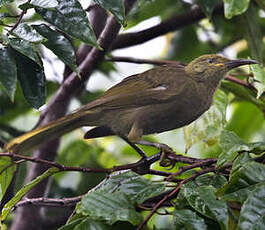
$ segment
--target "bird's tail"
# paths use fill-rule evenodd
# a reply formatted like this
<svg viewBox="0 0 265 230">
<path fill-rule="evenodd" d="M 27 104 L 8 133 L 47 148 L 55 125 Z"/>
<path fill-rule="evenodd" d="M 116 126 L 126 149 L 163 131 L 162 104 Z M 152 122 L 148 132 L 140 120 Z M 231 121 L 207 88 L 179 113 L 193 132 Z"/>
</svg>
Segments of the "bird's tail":
<svg viewBox="0 0 265 230">
<path fill-rule="evenodd" d="M 70 114 L 58 119 L 24 134 L 12 140 L 4 147 L 4 151 L 9 152 L 18 153 L 22 153 L 31 149 L 49 140 L 62 136 L 62 135 L 75 129 L 87 125 L 94 126 L 94 122 L 99 118 L 97 113 L 87 110 L 89 111 L 83 111 L 80 113 L 76 113 Z"/>
</svg>

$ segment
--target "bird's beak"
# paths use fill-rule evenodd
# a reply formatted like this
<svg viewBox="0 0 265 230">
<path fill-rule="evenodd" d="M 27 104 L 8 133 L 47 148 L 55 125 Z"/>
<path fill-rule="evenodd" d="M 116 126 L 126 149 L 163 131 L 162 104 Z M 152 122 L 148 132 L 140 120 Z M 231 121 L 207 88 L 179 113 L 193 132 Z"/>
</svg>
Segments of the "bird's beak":
<svg viewBox="0 0 265 230">
<path fill-rule="evenodd" d="M 228 62 L 225 63 L 225 65 L 228 69 L 232 69 L 239 66 L 251 64 L 258 64 L 258 62 L 254 60 L 248 59 L 238 59 L 236 60 L 232 60 Z"/>
</svg>

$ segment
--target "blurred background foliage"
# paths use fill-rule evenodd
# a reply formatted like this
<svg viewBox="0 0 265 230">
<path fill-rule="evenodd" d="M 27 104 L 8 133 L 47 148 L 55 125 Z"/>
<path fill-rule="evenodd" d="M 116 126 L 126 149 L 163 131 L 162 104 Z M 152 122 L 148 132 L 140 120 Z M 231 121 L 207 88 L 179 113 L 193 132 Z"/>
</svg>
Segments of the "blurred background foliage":
<svg viewBox="0 0 265 230">
<path fill-rule="evenodd" d="M 161 134 L 146 137 L 147 140 L 165 143 L 172 147 L 176 152 L 199 158 L 217 157 L 221 153 L 220 142 L 220 135 L 224 129 L 232 131 L 246 143 L 260 141 L 265 142 L 265 124 L 264 120 L 265 100 L 264 89 L 262 85 L 265 81 L 264 67 L 265 59 L 265 6 L 262 0 L 240 0 L 236 1 L 224 0 L 185 0 L 181 1 L 169 0 L 139 0 L 126 19 L 127 26 L 123 30 L 124 34 L 139 25 L 147 20 L 157 19 L 164 21 L 172 17 L 200 7 L 207 16 L 189 25 L 180 26 L 177 30 L 165 35 L 165 43 L 161 45 L 161 53 L 149 58 L 174 60 L 186 63 L 203 54 L 212 53 L 218 53 L 233 58 L 251 58 L 259 61 L 260 65 L 258 70 L 250 70 L 248 66 L 229 73 L 242 80 L 258 84 L 253 86 L 259 91 L 258 98 L 255 91 L 246 88 L 233 82 L 225 80 L 216 94 L 211 109 L 199 119 L 183 129 L 176 130 Z M 68 134 L 62 137 L 57 159 L 58 163 L 65 165 L 98 168 L 108 168 L 113 166 L 135 162 L 139 159 L 137 153 L 133 150 L 118 137 L 109 137 L 84 141 L 82 137 L 87 127 Z M 3 144 L 17 136 L 32 129 L 38 120 L 41 111 L 31 107 L 39 108 L 42 102 L 32 103 L 26 95 L 32 93 L 21 84 L 16 83 L 16 88 L 13 96 L 6 92 L 4 82 L 0 80 L 0 139 Z M 105 175 L 99 174 L 87 174 L 75 172 L 64 172 L 54 176 L 50 185 L 49 197 L 71 197 L 83 194 L 103 180 Z M 62 70 L 57 71 L 57 62 L 53 63 L 41 43 L 35 43 L 35 46 L 40 48 L 38 52 L 43 60 L 48 60 L 49 67 L 45 66 L 46 79 L 45 90 L 46 103 L 51 99 L 59 87 Z M 1 43 L 5 46 L 5 25 L 15 23 L 17 19 L 6 15 L 18 15 L 20 11 L 18 7 L 24 1 L 1 1 L 0 18 Z M 105 80 L 101 80 L 102 89 L 97 89 L 92 91 L 86 90 L 75 97 L 70 106 L 70 111 L 93 100 L 103 92 Z M 107 79 L 112 81 L 115 75 L 119 76 L 120 67 L 119 63 L 103 62 L 97 71 Z M 30 164 L 23 164 L 19 169 L 16 191 L 22 187 L 25 175 Z M 31 11 L 23 19 L 23 23 L 35 23 L 42 20 L 39 12 Z M 150 226 L 154 222 L 158 229 L 168 229 L 166 217 L 160 216 L 150 222 Z M 156 149 L 149 147 L 142 147 L 149 156 L 156 153 Z M 81 45 L 80 39 L 72 37 L 70 42 L 77 47 Z M 152 169 L 165 170 L 156 163 Z M 53 209 L 49 209 L 50 215 L 57 213 Z M 127 64 L 127 68 L 133 69 L 134 64 Z M 176 167 L 166 172 L 174 172 L 179 168 Z M 86 7 L 89 2 L 81 1 Z M 125 49 L 126 56 L 132 56 Z M 157 178 L 149 175 L 145 178 Z M 24 69 L 29 68 L 25 62 Z M 21 68 L 17 67 L 17 71 L 23 71 Z M 143 68 L 151 68 L 149 64 Z M 141 59 L 141 52 L 137 55 Z M 10 2 L 4 5 L 3 2 Z M 114 53 L 110 52 L 109 57 Z M 219 8 L 218 12 L 215 8 Z"/>
</svg>

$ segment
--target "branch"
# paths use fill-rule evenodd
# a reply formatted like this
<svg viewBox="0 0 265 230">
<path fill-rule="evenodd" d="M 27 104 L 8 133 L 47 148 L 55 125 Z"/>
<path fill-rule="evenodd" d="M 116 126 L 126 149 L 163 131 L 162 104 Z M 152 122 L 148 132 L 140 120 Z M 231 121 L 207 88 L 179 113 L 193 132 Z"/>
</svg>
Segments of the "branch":
<svg viewBox="0 0 265 230">
<path fill-rule="evenodd" d="M 170 193 L 166 195 L 154 206 L 152 210 L 144 220 L 137 228 L 137 230 L 141 230 L 144 226 L 150 219 L 153 215 L 160 207 L 163 203 L 170 199 L 174 198 L 178 193 L 181 188 L 182 185 L 190 181 L 195 179 L 195 178 L 199 176 L 210 172 L 214 172 L 216 169 L 215 167 L 211 167 L 197 172 L 190 177 L 181 181 L 174 190 L 170 192 Z"/>
<path fill-rule="evenodd" d="M 115 41 L 112 46 L 112 50 L 117 49 L 125 48 L 131 46 L 141 44 L 155 38 L 183 27 L 194 23 L 206 17 L 201 8 L 197 7 L 193 8 L 189 11 L 181 15 L 178 15 L 168 19 L 155 26 L 149 28 L 138 32 L 130 33 L 119 35 Z M 213 17 L 217 15 L 223 14 L 223 5 L 218 5 L 215 9 L 213 13 Z"/>
<path fill-rule="evenodd" d="M 48 198 L 42 197 L 38 198 L 34 198 L 28 199 L 30 198 L 25 198 L 17 203 L 15 207 L 31 205 L 39 206 L 54 207 L 70 207 L 75 205 L 82 199 L 83 195 L 75 197 L 59 199 L 55 198 Z"/>
</svg>

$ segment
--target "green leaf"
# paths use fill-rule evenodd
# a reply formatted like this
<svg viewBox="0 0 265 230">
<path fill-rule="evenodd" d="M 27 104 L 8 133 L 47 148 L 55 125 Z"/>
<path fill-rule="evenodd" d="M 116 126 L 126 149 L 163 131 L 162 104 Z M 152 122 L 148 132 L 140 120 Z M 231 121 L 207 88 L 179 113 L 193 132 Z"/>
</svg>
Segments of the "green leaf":
<svg viewBox="0 0 265 230">
<path fill-rule="evenodd" d="M 36 7 L 36 11 L 48 22 L 55 26 L 64 32 L 90 45 L 98 47 L 95 35 L 89 24 L 86 13 L 82 8 L 78 0 L 74 0 L 68 1 L 58 0 L 59 5 L 55 8 L 51 10 L 38 7 Z"/>
<path fill-rule="evenodd" d="M 73 230 L 75 226 L 76 226 L 82 222 L 83 218 L 79 218 L 69 223 L 67 223 L 63 226 L 58 229 L 59 230 Z"/>
<path fill-rule="evenodd" d="M 243 21 L 246 35 L 245 35 L 251 55 L 252 58 L 256 60 L 262 65 L 263 63 L 263 53 L 264 49 L 263 38 L 263 34 L 261 28 L 261 26 L 258 21 L 258 7 L 257 9 L 252 5 L 251 5 L 248 10 L 243 16 Z M 264 83 L 264 81 L 261 82 Z"/>
<path fill-rule="evenodd" d="M 14 97 L 16 89 L 17 79 L 17 69 L 15 59 L 10 49 L 11 48 L 8 48 L 4 47 L 0 49 L 0 83 L 3 87 L 3 88 L 12 101 L 14 101 Z"/>
<path fill-rule="evenodd" d="M 15 0 L 0 0 L 0 7 L 3 5 L 8 4 L 13 2 Z"/>
<path fill-rule="evenodd" d="M 128 195 L 133 202 L 141 203 L 145 201 L 147 199 L 154 196 L 158 195 L 164 191 L 165 191 L 165 187 L 163 184 L 159 183 L 155 183 L 150 180 L 148 180 L 137 174 L 133 172 L 129 171 L 128 171 L 126 172 L 125 172 L 114 174 L 103 184 L 101 185 L 100 189 L 101 191 L 110 192 L 115 190 L 116 191 L 120 191 Z"/>
<path fill-rule="evenodd" d="M 36 178 L 26 185 L 16 193 L 16 195 L 7 203 L 5 205 L 2 211 L 1 216 L 1 221 L 3 221 L 5 220 L 7 216 L 13 208 L 22 198 L 30 189 L 46 178 L 58 172 L 59 170 L 60 169 L 56 168 L 53 167 L 44 172 L 44 173 Z"/>
<path fill-rule="evenodd" d="M 142 219 L 141 213 L 136 212 L 135 208 L 132 202 L 127 195 L 122 192 L 116 191 L 112 193 L 101 190 L 97 191 L 90 192 L 83 197 L 81 201 L 76 208 L 76 212 L 88 216 L 93 219 L 98 220 L 104 220 L 111 224 L 112 224 L 118 221 L 129 221 L 131 224 L 136 225 L 140 223 Z"/>
<path fill-rule="evenodd" d="M 18 79 L 22 88 L 23 93 L 25 98 L 30 105 L 34 108 L 38 109 L 40 107 L 45 103 L 46 92 L 45 91 L 45 77 L 43 68 L 38 65 L 30 59 L 16 52 L 16 56 L 18 73 Z"/>
<path fill-rule="evenodd" d="M 112 229 L 111 226 L 99 221 L 96 221 L 89 218 L 84 219 L 80 224 L 79 224 L 74 227 L 73 230 L 87 230 L 89 229 L 93 230 L 91 229 L 100 230 L 110 230 Z"/>
<path fill-rule="evenodd" d="M 240 214 L 239 221 L 237 229 L 264 229 L 265 223 L 265 204 L 264 200 L 265 194 L 265 183 L 263 183 L 263 186 L 260 186 L 256 188 L 249 194 L 248 198 L 243 205 Z"/>
<path fill-rule="evenodd" d="M 226 124 L 226 108 L 228 104 L 227 94 L 218 89 L 214 96 L 213 104 L 207 112 L 205 113 L 198 119 L 189 125 L 183 128 L 184 133 L 184 137 L 186 144 L 186 149 L 188 149 L 196 143 L 201 141 L 209 146 L 211 146 L 217 143 L 219 139 L 220 134 Z"/>
<path fill-rule="evenodd" d="M 95 2 L 99 4 L 105 9 L 110 11 L 116 18 L 118 22 L 124 26 L 126 26 L 125 15 L 125 9 L 124 4 L 122 0 L 95 0 Z"/>
<path fill-rule="evenodd" d="M 31 43 L 22 39 L 16 38 L 10 38 L 8 42 L 11 47 L 22 54 L 29 58 L 35 62 L 40 66 L 42 66 L 42 63 L 38 53 L 39 51 L 34 43 Z"/>
<path fill-rule="evenodd" d="M 200 217 L 194 212 L 190 210 L 185 209 L 179 210 L 175 209 L 173 213 L 175 225 L 176 225 L 176 229 L 183 229 L 196 230 L 200 229 L 201 230 L 207 230 L 207 226 L 204 221 L 204 219 Z"/>
<path fill-rule="evenodd" d="M 48 8 L 54 8 L 58 6 L 58 1 L 56 0 L 33 0 L 29 3 L 31 4 L 38 7 L 50 9 Z"/>
<path fill-rule="evenodd" d="M 237 190 L 237 191 L 230 193 L 227 194 L 219 198 L 222 200 L 236 202 L 243 203 L 248 198 L 249 194 L 257 188 L 259 187 L 263 187 L 265 186 L 265 182 L 261 183 L 260 183 L 253 185 L 251 185 L 245 188 Z"/>
<path fill-rule="evenodd" d="M 8 157 L 0 157 L 0 193 L 0 201 L 1 201 L 8 187 L 12 180 L 14 174 L 16 170 L 16 165 L 12 163 L 11 159 Z"/>
<path fill-rule="evenodd" d="M 257 90 L 257 98 L 258 98 L 264 93 L 265 89 L 265 70 L 261 68 L 258 64 L 254 64 L 256 65 L 251 65 L 250 67 L 252 72 L 254 76 L 254 79 L 258 81 L 254 81 L 254 86 Z"/>
<path fill-rule="evenodd" d="M 196 211 L 209 218 L 217 221 L 222 229 L 227 229 L 228 223 L 228 208 L 226 202 L 218 200 L 217 200 L 215 195 L 216 189 L 212 186 L 205 186 L 195 187 L 191 183 L 187 183 L 182 187 L 184 195 L 187 200 L 192 208 L 196 210 Z"/>
<path fill-rule="evenodd" d="M 77 73 L 78 72 L 76 62 L 75 56 L 75 52 L 73 47 L 69 40 L 64 37 L 63 35 L 58 32 L 51 29 L 46 25 L 44 24 L 40 24 L 42 25 L 35 25 L 34 28 L 35 29 L 43 36 L 48 40 L 42 44 L 52 51 L 55 55 L 67 65 L 74 71 Z"/>
<path fill-rule="evenodd" d="M 220 1 L 221 0 L 198 0 L 198 2 L 206 16 L 209 18 L 211 18 L 212 13 L 215 7 Z"/>
<path fill-rule="evenodd" d="M 231 176 L 229 180 L 222 188 L 218 189 L 217 193 L 216 194 L 217 196 L 221 196 L 232 193 L 236 192 L 241 189 L 250 188 L 248 187 L 254 185 L 265 182 L 265 165 L 255 162 L 250 161 L 242 165 L 242 167 L 234 172 Z"/>
<path fill-rule="evenodd" d="M 250 0 L 223 0 L 224 2 L 224 10 L 225 16 L 227 19 L 231 19 L 234 16 L 239 15 L 245 12 L 248 8 Z"/>
<path fill-rule="evenodd" d="M 36 43 L 40 43 L 45 41 L 46 39 L 42 36 L 32 27 L 24 23 L 20 23 L 12 32 L 12 34 L 13 34 L 20 38 L 29 42 Z"/>
<path fill-rule="evenodd" d="M 221 132 L 220 141 L 220 147 L 222 148 L 222 152 L 218 159 L 217 165 L 220 167 L 224 164 L 232 161 L 238 156 L 239 152 L 241 152 L 245 151 L 253 153 L 258 154 L 262 153 L 265 149 L 265 142 L 255 142 L 247 144 L 241 139 L 233 132 L 225 130 Z"/>
</svg>

